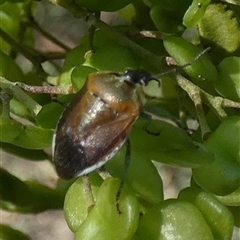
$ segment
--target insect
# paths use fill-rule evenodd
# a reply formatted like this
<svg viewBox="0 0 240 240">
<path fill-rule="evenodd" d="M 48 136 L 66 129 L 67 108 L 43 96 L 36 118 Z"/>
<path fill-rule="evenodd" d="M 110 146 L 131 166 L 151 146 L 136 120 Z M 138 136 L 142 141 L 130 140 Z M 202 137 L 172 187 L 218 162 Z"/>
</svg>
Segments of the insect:
<svg viewBox="0 0 240 240">
<path fill-rule="evenodd" d="M 123 73 L 108 72 L 94 73 L 89 75 L 83 88 L 78 92 L 73 100 L 64 111 L 58 123 L 56 131 L 54 135 L 53 144 L 53 151 L 54 161 L 57 173 L 61 178 L 68 179 L 87 174 L 94 170 L 99 168 L 112 158 L 118 152 L 125 142 L 127 137 L 131 130 L 132 126 L 139 116 L 143 105 L 140 96 L 141 88 L 153 80 L 159 81 L 148 72 L 141 70 L 128 70 Z"/>
</svg>

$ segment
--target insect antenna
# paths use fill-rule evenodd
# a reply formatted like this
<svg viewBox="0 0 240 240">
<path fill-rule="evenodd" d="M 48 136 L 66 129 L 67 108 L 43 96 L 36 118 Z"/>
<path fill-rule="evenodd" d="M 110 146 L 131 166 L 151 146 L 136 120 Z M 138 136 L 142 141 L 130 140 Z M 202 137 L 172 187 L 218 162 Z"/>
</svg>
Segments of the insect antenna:
<svg viewBox="0 0 240 240">
<path fill-rule="evenodd" d="M 177 72 L 179 69 L 183 69 L 189 66 L 190 66 L 205 54 L 207 54 L 205 53 L 211 50 L 211 48 L 209 47 L 205 49 L 201 52 L 191 61 L 181 66 L 176 67 L 164 72 L 154 75 L 153 76 L 154 80 L 156 78 L 160 78 L 162 76 Z"/>
</svg>

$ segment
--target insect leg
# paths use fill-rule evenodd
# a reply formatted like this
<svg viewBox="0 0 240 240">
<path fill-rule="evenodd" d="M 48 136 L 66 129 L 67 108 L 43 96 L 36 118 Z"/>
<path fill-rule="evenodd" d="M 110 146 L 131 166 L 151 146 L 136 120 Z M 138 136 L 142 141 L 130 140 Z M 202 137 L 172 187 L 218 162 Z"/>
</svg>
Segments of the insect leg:
<svg viewBox="0 0 240 240">
<path fill-rule="evenodd" d="M 82 177 L 84 189 L 85 189 L 85 192 L 89 200 L 89 203 L 90 201 L 92 206 L 93 204 L 94 206 L 95 202 L 92 190 L 90 183 L 89 176 L 87 175 L 83 175 Z"/>
<path fill-rule="evenodd" d="M 155 136 L 159 136 L 160 135 L 160 131 L 156 132 L 154 132 L 150 130 L 148 129 L 150 128 L 148 128 L 150 124 L 152 119 L 152 115 L 148 113 L 144 112 L 140 114 L 142 115 L 141 116 L 145 118 L 146 120 L 145 124 L 143 126 L 143 130 L 147 132 L 147 133 Z"/>
</svg>

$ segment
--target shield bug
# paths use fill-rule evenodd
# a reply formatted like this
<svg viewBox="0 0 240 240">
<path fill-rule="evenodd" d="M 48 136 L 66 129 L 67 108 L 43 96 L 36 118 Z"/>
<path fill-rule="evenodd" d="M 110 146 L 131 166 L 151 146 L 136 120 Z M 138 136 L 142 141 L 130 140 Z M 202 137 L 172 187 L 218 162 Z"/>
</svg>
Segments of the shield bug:
<svg viewBox="0 0 240 240">
<path fill-rule="evenodd" d="M 65 179 L 69 179 L 87 174 L 101 167 L 117 153 L 126 141 L 127 137 L 131 130 L 132 126 L 139 116 L 141 112 L 143 104 L 142 97 L 142 86 L 148 85 L 150 81 L 154 80 L 159 83 L 159 78 L 163 75 L 175 72 L 179 69 L 185 68 L 191 65 L 211 48 L 207 48 L 198 55 L 190 62 L 186 64 L 156 75 L 152 75 L 148 72 L 143 70 L 128 70 L 123 73 L 113 72 L 92 73 L 88 77 L 83 87 L 64 111 L 58 123 L 53 140 L 53 156 L 56 169 L 59 176 Z"/>
<path fill-rule="evenodd" d="M 53 151 L 54 161 L 58 175 L 62 178 L 68 179 L 87 174 L 94 170 L 99 168 L 114 156 L 123 145 L 134 123 L 139 116 L 142 108 L 142 103 L 140 95 L 142 86 L 147 84 L 152 80 L 159 81 L 149 73 L 141 70 L 128 70 L 123 73 L 107 72 L 90 74 L 87 79 L 85 84 L 65 110 L 60 119 L 57 126 L 53 141 Z"/>
</svg>

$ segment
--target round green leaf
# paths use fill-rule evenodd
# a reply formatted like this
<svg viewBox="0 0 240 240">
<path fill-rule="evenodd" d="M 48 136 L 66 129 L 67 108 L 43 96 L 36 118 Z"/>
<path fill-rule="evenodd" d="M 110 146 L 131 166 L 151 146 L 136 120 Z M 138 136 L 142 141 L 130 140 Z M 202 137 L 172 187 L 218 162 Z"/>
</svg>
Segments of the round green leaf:
<svg viewBox="0 0 240 240">
<path fill-rule="evenodd" d="M 199 168 L 193 169 L 193 175 L 195 180 L 202 188 L 211 192 L 217 195 L 227 195 L 231 193 L 237 189 L 240 185 L 240 166 L 239 155 L 240 157 L 239 145 L 240 139 L 239 141 L 240 123 L 240 118 L 236 116 L 225 119 L 218 128 L 208 139 L 204 144 L 206 146 L 215 154 L 215 160 L 213 163 L 203 166 Z M 211 180 L 209 183 L 209 178 Z"/>
<path fill-rule="evenodd" d="M 146 202 L 153 204 L 158 203 L 163 200 L 163 189 L 162 180 L 157 170 L 151 161 L 147 158 L 142 157 L 142 156 L 132 149 L 131 150 L 131 157 L 129 165 L 126 170 L 124 163 L 125 159 L 125 153 L 126 149 L 124 147 L 113 159 L 106 164 L 106 167 L 110 174 L 121 179 L 125 176 L 125 181 L 136 193 L 136 194 Z M 148 176 L 147 178 L 143 178 L 143 176 Z"/>
<path fill-rule="evenodd" d="M 240 57 L 236 57 L 232 56 L 233 57 L 228 57 L 223 60 L 219 65 L 218 67 L 219 71 L 219 77 L 217 81 L 215 83 L 215 87 L 218 92 L 223 96 L 234 101 L 240 101 L 240 82 L 239 77 L 240 61 Z"/>
<path fill-rule="evenodd" d="M 179 194 L 178 199 L 187 201 L 191 203 L 199 209 L 203 215 L 207 222 L 209 226 L 210 226 L 215 237 L 215 239 L 231 239 L 234 223 L 233 217 L 230 211 L 215 198 L 212 194 L 208 193 L 196 188 L 187 188 L 182 190 Z"/>
<path fill-rule="evenodd" d="M 173 199 L 170 199 L 163 202 L 159 205 L 152 208 L 151 210 L 141 217 L 138 229 L 137 228 L 136 239 L 142 240 L 149 239 L 163 240 L 176 239 L 187 240 L 191 239 L 200 240 L 213 240 L 214 238 L 211 231 L 204 218 L 200 211 L 193 205 L 187 202 L 177 200 Z"/>
<path fill-rule="evenodd" d="M 182 31 L 185 29 L 180 25 L 182 25 L 180 16 L 178 16 L 178 12 L 177 11 L 173 11 L 168 9 L 164 9 L 160 6 L 157 5 L 153 7 L 150 12 L 150 15 L 155 25 L 159 31 L 166 33 L 177 33 Z"/>
<path fill-rule="evenodd" d="M 45 105 L 44 105 L 38 114 L 35 120 L 38 125 L 44 128 L 53 129 L 55 129 L 57 123 L 61 115 L 63 110 L 63 106 L 62 106 L 58 103 L 53 102 Z"/>
<path fill-rule="evenodd" d="M 232 53 L 240 47 L 240 27 L 239 23 L 237 19 L 234 15 L 234 12 L 222 4 L 210 4 L 207 9 L 205 13 L 198 26 L 201 37 L 208 41 L 212 43 L 219 48 L 219 47 L 229 53 Z"/>
<path fill-rule="evenodd" d="M 85 184 L 83 180 L 84 179 L 80 177 L 76 179 L 76 180 L 71 186 L 68 190 L 65 198 L 64 207 L 64 212 L 65 218 L 70 229 L 74 232 L 76 232 L 82 223 L 84 222 L 88 215 L 93 203 L 92 202 L 90 197 L 89 199 L 89 194 L 87 190 L 87 186 Z M 102 182 L 102 179 L 95 173 L 91 173 L 89 179 L 92 193 L 95 199 L 99 189 L 99 188 Z"/>
<path fill-rule="evenodd" d="M 240 186 L 237 190 L 228 195 L 224 196 L 217 196 L 216 194 L 216 198 L 225 205 L 228 206 L 240 206 Z"/>
<path fill-rule="evenodd" d="M 97 239 L 102 240 L 123 239 L 130 240 L 136 230 L 138 224 L 139 216 L 139 204 L 136 197 L 129 188 L 128 190 L 124 185 L 121 194 L 117 204 L 116 199 L 117 194 L 120 184 L 120 180 L 112 178 L 108 178 L 102 184 L 97 195 L 95 206 L 91 210 L 88 215 L 87 219 L 81 224 L 75 236 L 75 240 L 86 239 Z"/>
<path fill-rule="evenodd" d="M 200 53 L 201 52 L 199 48 L 193 44 L 182 38 L 173 36 L 167 36 L 163 38 L 164 42 L 164 46 L 171 57 L 173 57 L 179 65 L 180 66 L 184 65 L 193 61 Z M 201 83 L 202 85 L 209 88 L 209 82 L 213 81 L 214 82 L 217 80 L 218 74 L 217 70 L 214 65 L 205 54 L 202 56 L 192 64 L 184 69 L 193 79 L 197 80 L 197 84 Z M 204 81 L 208 82 L 208 85 L 204 85 Z"/>
<path fill-rule="evenodd" d="M 98 69 L 100 71 L 123 71 L 128 68 L 133 69 L 137 69 L 138 67 L 137 63 L 136 62 L 136 57 L 134 57 L 130 50 L 126 48 L 116 44 L 114 45 L 107 45 L 102 47 L 98 49 L 93 53 L 89 53 L 86 58 L 86 62 L 83 65 Z"/>
<path fill-rule="evenodd" d="M 206 10 L 211 1 L 209 0 L 193 0 L 192 4 L 189 7 L 184 16 L 183 20 L 183 24 L 187 27 L 192 27 L 197 25 L 197 24 L 201 19 L 203 17 Z"/>
<path fill-rule="evenodd" d="M 84 66 L 80 65 L 82 66 L 77 66 L 73 69 L 71 77 L 73 85 L 73 87 L 75 91 L 79 91 L 83 86 L 87 78 L 90 73 L 96 72 L 96 69 L 86 66 Z"/>
</svg>

